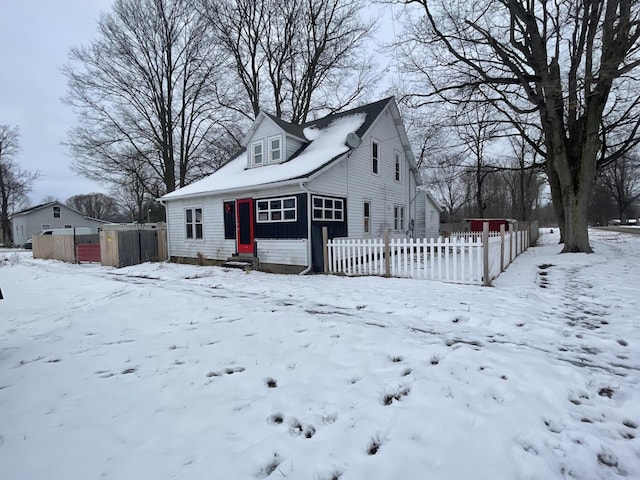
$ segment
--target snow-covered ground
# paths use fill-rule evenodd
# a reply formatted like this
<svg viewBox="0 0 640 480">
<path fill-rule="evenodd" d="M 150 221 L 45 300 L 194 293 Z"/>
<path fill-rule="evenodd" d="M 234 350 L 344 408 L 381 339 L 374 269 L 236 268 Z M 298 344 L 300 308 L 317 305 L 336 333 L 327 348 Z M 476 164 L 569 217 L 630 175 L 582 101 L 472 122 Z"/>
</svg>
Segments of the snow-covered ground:
<svg viewBox="0 0 640 480">
<path fill-rule="evenodd" d="M 557 234 L 543 233 L 540 245 L 520 256 L 491 288 L 442 284 L 424 280 L 277 275 L 171 264 L 146 264 L 122 269 L 34 260 L 28 252 L 0 252 L 0 283 L 5 299 L 0 302 L 0 477 L 4 480 L 45 479 L 236 479 L 273 478 L 309 480 L 593 479 L 640 478 L 640 322 L 637 312 L 640 295 L 640 236 L 603 231 L 590 232 L 595 253 L 558 255 Z"/>
</svg>

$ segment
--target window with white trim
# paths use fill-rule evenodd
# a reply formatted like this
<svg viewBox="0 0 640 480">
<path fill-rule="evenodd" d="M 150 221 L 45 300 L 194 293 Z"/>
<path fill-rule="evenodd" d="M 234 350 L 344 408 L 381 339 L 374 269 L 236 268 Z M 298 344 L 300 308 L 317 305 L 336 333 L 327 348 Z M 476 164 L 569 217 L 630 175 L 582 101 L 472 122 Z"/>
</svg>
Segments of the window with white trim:
<svg viewBox="0 0 640 480">
<path fill-rule="evenodd" d="M 64 228 L 73 228 L 73 226 L 69 224 L 65 224 Z"/>
<path fill-rule="evenodd" d="M 60 206 L 53 206 L 53 218 L 60 218 L 61 216 L 61 210 Z"/>
<path fill-rule="evenodd" d="M 395 152 L 395 181 L 400 182 L 401 180 L 401 155 L 399 152 Z"/>
<path fill-rule="evenodd" d="M 372 139 L 371 148 L 371 166 L 373 174 L 378 174 L 379 172 L 380 145 L 378 141 Z"/>
<path fill-rule="evenodd" d="M 269 149 L 269 163 L 279 163 L 282 158 L 282 141 L 280 135 L 274 137 L 270 137 L 268 141 Z"/>
<path fill-rule="evenodd" d="M 263 164 L 263 141 L 258 141 L 251 144 L 251 161 L 253 166 L 259 166 Z"/>
<path fill-rule="evenodd" d="M 258 223 L 283 222 L 295 222 L 297 219 L 297 198 L 293 196 L 291 197 L 287 197 L 256 200 L 257 220 Z"/>
<path fill-rule="evenodd" d="M 50 224 L 42 224 L 42 230 L 46 230 L 51 229 L 51 228 Z"/>
<path fill-rule="evenodd" d="M 394 206 L 394 230 L 400 232 L 405 230 L 405 206 Z"/>
<path fill-rule="evenodd" d="M 364 201 L 363 206 L 363 229 L 365 234 L 370 234 L 371 232 L 371 201 Z"/>
<path fill-rule="evenodd" d="M 313 209 L 312 216 L 313 220 L 324 221 L 343 221 L 344 217 L 344 203 L 342 199 L 340 199 L 327 197 L 313 196 Z"/>
<path fill-rule="evenodd" d="M 187 239 L 203 239 L 203 221 L 202 208 L 186 208 L 185 211 L 185 234 Z"/>
</svg>

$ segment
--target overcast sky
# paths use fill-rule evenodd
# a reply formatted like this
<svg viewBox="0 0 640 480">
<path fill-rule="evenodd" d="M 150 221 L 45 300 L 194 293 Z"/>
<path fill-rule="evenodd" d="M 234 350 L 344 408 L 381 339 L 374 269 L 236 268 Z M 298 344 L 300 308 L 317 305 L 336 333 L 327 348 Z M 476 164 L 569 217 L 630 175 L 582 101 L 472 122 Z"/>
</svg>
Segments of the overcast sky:
<svg viewBox="0 0 640 480">
<path fill-rule="evenodd" d="M 97 20 L 101 12 L 108 12 L 114 0 L 7 0 L 2 2 L 0 13 L 0 124 L 20 127 L 22 150 L 17 159 L 22 168 L 42 173 L 35 185 L 31 197 L 32 204 L 39 204 L 45 196 L 52 196 L 62 201 L 73 195 L 105 190 L 101 186 L 75 174 L 69 168 L 71 161 L 65 147 L 60 143 L 65 140 L 67 131 L 75 124 L 75 117 L 70 108 L 62 104 L 60 100 L 66 93 L 66 80 L 61 71 L 62 65 L 66 63 L 70 47 L 87 44 L 97 37 Z"/>
<path fill-rule="evenodd" d="M 65 96 L 67 89 L 66 79 L 61 72 L 61 68 L 67 61 L 69 49 L 74 46 L 87 45 L 97 37 L 97 20 L 102 12 L 110 12 L 114 0 L 3 0 L 0 12 L 0 124 L 20 127 L 21 136 L 20 141 L 22 149 L 17 159 L 22 168 L 32 171 L 39 171 L 41 175 L 35 184 L 30 198 L 33 205 L 41 203 L 45 197 L 51 196 L 63 202 L 73 195 L 95 192 L 106 192 L 105 187 L 78 175 L 70 169 L 71 157 L 62 142 L 66 140 L 67 133 L 76 123 L 76 118 L 70 107 L 62 104 L 61 98 Z M 387 40 L 391 30 L 389 7 L 376 6 L 366 13 L 380 18 L 381 26 L 377 33 L 378 40 Z"/>
</svg>

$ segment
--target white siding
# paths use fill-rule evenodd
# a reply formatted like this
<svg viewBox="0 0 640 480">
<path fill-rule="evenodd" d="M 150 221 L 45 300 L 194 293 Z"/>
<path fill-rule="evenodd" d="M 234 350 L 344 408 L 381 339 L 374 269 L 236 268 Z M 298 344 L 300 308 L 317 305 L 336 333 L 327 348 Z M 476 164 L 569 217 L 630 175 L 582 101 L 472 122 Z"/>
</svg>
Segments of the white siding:
<svg viewBox="0 0 640 480">
<path fill-rule="evenodd" d="M 201 198 L 178 200 L 167 202 L 167 227 L 170 256 L 196 258 L 199 252 L 209 259 L 224 260 L 236 252 L 235 240 L 224 240 L 223 202 L 222 197 L 199 197 Z M 203 239 L 187 239 L 185 227 L 185 208 L 203 208 Z"/>
<path fill-rule="evenodd" d="M 418 191 L 416 196 L 415 207 L 416 216 L 415 225 L 414 238 L 421 238 L 425 237 L 426 233 L 426 205 L 427 201 L 426 199 L 426 195 L 424 191 Z"/>
<path fill-rule="evenodd" d="M 426 238 L 439 238 L 440 212 L 438 208 L 427 198 L 426 203 L 425 216 L 426 232 L 425 234 Z"/>
<path fill-rule="evenodd" d="M 404 149 L 391 113 L 388 108 L 377 119 L 364 137 L 360 146 L 349 153 L 345 159 L 309 183 L 309 189 L 316 193 L 323 193 L 347 197 L 348 236 L 353 238 L 364 237 L 363 218 L 363 204 L 366 199 L 371 202 L 371 232 L 368 236 L 378 237 L 384 234 L 384 230 L 388 228 L 392 234 L 406 236 L 410 227 L 410 220 L 415 218 L 415 181 L 404 153 Z M 394 232 L 394 209 L 396 205 L 405 207 L 405 228 L 403 232 Z M 371 136 L 379 142 L 379 157 L 378 174 L 372 173 L 371 156 Z M 401 182 L 395 180 L 395 151 L 401 152 Z"/>
<path fill-rule="evenodd" d="M 208 259 L 219 260 L 225 260 L 236 252 L 236 239 L 224 239 L 224 218 L 223 205 L 224 201 L 232 201 L 244 198 L 259 198 L 295 194 L 300 193 L 300 189 L 288 187 L 268 190 L 258 190 L 248 191 L 236 196 L 203 196 L 190 199 L 179 199 L 166 202 L 168 239 L 170 256 L 178 257 L 197 258 L 199 252 Z M 306 240 L 268 240 L 258 239 L 258 255 L 262 263 L 280 263 L 294 265 L 306 265 Z M 186 239 L 185 224 L 185 208 L 203 208 L 203 239 Z"/>
<path fill-rule="evenodd" d="M 308 183 L 307 188 L 313 193 L 324 195 L 328 195 L 346 197 L 348 192 L 348 160 L 345 159 L 336 164 L 321 175 Z"/>
<path fill-rule="evenodd" d="M 307 265 L 307 239 L 275 240 L 258 239 L 257 241 L 258 255 L 261 263 L 266 263 L 303 266 Z"/>
<path fill-rule="evenodd" d="M 279 134 L 283 143 L 282 147 L 282 161 L 287 159 L 301 147 L 302 143 L 297 139 L 286 134 L 277 124 L 267 117 L 265 117 L 260 123 L 247 145 L 249 161 L 251 163 L 251 146 L 253 142 L 259 141 L 263 142 L 264 163 L 268 162 L 269 154 L 269 150 L 268 139 Z"/>
<path fill-rule="evenodd" d="M 285 136 L 286 159 L 290 158 L 302 145 L 301 141 L 293 137 L 289 136 Z"/>
</svg>

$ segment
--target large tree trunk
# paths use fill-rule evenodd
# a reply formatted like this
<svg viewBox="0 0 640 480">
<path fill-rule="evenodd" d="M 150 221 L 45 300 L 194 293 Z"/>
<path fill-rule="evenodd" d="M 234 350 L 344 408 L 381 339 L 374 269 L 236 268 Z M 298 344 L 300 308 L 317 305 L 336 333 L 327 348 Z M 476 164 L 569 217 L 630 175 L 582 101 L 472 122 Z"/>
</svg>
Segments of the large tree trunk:
<svg viewBox="0 0 640 480">
<path fill-rule="evenodd" d="M 9 201 L 6 183 L 6 176 L 5 170 L 2 164 L 0 164 L 0 239 L 5 246 L 11 246 L 11 225 L 9 221 L 8 208 L 8 203 Z"/>
<path fill-rule="evenodd" d="M 560 239 L 559 243 L 562 244 L 566 241 L 564 240 L 565 224 L 564 208 L 559 179 L 557 174 L 551 165 L 552 163 L 549 159 L 547 162 L 547 175 L 549 182 L 551 191 L 552 203 L 558 226 L 560 233 Z"/>
<path fill-rule="evenodd" d="M 593 251 L 589 245 L 587 216 L 586 209 L 587 211 L 589 193 L 582 187 L 575 193 L 573 186 L 563 189 L 563 201 L 565 217 L 565 238 L 564 247 L 561 253 L 572 253 L 577 252 L 592 253 Z"/>
</svg>

